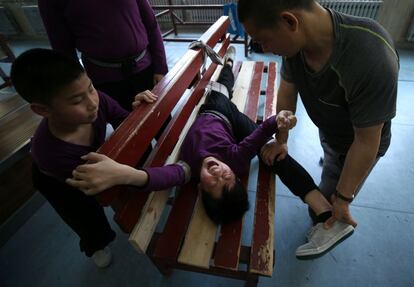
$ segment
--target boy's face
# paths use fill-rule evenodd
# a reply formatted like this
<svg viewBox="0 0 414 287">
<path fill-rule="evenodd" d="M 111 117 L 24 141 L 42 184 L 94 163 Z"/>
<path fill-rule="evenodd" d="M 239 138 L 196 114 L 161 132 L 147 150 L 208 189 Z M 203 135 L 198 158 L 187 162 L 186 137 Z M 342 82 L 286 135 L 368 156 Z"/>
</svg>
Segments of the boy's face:
<svg viewBox="0 0 414 287">
<path fill-rule="evenodd" d="M 62 89 L 59 94 L 52 101 L 48 108 L 49 114 L 46 116 L 51 120 L 58 122 L 63 125 L 73 126 L 76 125 L 92 123 L 96 120 L 99 106 L 99 97 L 97 92 L 93 86 L 91 81 L 87 75 L 84 72 L 80 77 Z"/>
<path fill-rule="evenodd" d="M 211 156 L 204 159 L 202 163 L 200 174 L 200 188 L 211 195 L 215 199 L 221 198 L 224 186 L 230 189 L 235 185 L 236 178 L 234 173 L 228 165 L 214 157 Z"/>
<path fill-rule="evenodd" d="M 253 39 L 261 45 L 265 53 L 272 53 L 276 55 L 282 56 L 291 57 L 295 55 L 300 51 L 299 36 L 297 32 L 297 28 L 292 22 L 281 19 L 278 24 L 273 27 L 269 28 L 259 28 L 251 21 L 246 21 L 246 23 L 243 23 L 246 31 Z"/>
</svg>

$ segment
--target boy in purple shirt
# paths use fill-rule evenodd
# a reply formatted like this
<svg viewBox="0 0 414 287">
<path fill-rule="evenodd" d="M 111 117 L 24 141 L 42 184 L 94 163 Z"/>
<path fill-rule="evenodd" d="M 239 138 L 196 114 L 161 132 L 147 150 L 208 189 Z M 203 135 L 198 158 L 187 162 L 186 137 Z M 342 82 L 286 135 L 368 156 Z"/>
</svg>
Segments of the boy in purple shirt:
<svg viewBox="0 0 414 287">
<path fill-rule="evenodd" d="M 104 142 L 107 122 L 115 128 L 127 117 L 128 113 L 111 98 L 95 89 L 81 65 L 76 61 L 55 51 L 43 49 L 34 49 L 25 52 L 16 59 L 12 66 L 11 75 L 12 81 L 18 93 L 29 102 L 33 111 L 43 117 L 31 141 L 31 152 L 33 160 L 33 184 L 46 198 L 61 217 L 80 237 L 80 248 L 88 257 L 92 257 L 97 266 L 106 267 L 111 261 L 111 255 L 107 246 L 115 237 L 115 233 L 111 228 L 105 216 L 104 211 L 94 197 L 87 196 L 79 190 L 66 184 L 65 179 L 71 175 L 74 168 L 85 161 L 80 158 L 84 154 L 96 150 Z M 155 97 L 149 99 L 144 94 L 136 99 L 154 101 Z"/>
<path fill-rule="evenodd" d="M 112 186 L 122 184 L 140 186 L 143 191 L 156 191 L 183 184 L 187 182 L 192 178 L 199 182 L 199 188 L 207 215 L 217 224 L 231 222 L 241 218 L 249 206 L 247 192 L 240 182 L 239 177 L 248 172 L 251 159 L 260 151 L 263 146 L 276 146 L 276 141 L 269 141 L 275 132 L 277 141 L 284 140 L 289 129 L 294 127 L 296 120 L 292 112 L 282 111 L 276 116 L 270 117 L 259 126 L 238 110 L 236 106 L 230 101 L 234 80 L 232 67 L 235 51 L 234 47 L 230 47 L 225 58 L 225 64 L 217 82 L 211 92 L 207 97 L 205 104 L 201 106 L 198 117 L 190 128 L 182 145 L 180 159 L 178 163 L 160 167 L 153 167 L 137 169 L 117 163 L 103 155 L 92 153 L 82 157 L 92 163 L 82 165 L 76 168 L 73 173 L 73 178 L 67 179 L 67 183 L 80 189 L 90 195 L 96 194 Z M 332 216 L 331 205 L 320 192 L 310 175 L 289 155 L 269 163 L 281 180 L 293 193 L 301 198 L 317 215 L 317 222 L 322 223 Z M 318 236 L 323 238 L 324 245 L 316 255 L 322 255 L 339 241 L 353 233 L 353 227 L 349 225 L 345 229 L 332 226 L 330 233 L 323 229 L 318 231 Z M 308 257 L 308 253 L 302 257 Z"/>
<path fill-rule="evenodd" d="M 94 85 L 115 99 L 125 109 L 129 111 L 133 108 L 131 104 L 136 94 L 143 91 L 152 89 L 154 84 L 159 81 L 168 70 L 163 42 L 160 30 L 151 7 L 147 0 L 103 0 L 99 1 L 83 0 L 39 0 L 38 5 L 52 48 L 78 60 L 76 50 L 81 51 L 83 64 Z"/>
</svg>

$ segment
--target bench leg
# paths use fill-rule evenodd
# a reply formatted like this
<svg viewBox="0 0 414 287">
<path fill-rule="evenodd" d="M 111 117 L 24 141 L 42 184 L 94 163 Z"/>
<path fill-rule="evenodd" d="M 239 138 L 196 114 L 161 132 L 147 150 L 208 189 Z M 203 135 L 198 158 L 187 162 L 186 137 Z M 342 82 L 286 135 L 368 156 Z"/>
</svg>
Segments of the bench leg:
<svg viewBox="0 0 414 287">
<path fill-rule="evenodd" d="M 252 275 L 254 274 L 250 275 L 247 279 L 245 283 L 245 287 L 257 287 L 258 282 L 259 280 L 259 276 L 257 275 Z"/>
<path fill-rule="evenodd" d="M 161 274 L 166 277 L 170 277 L 172 273 L 173 269 L 167 264 L 159 261 L 152 258 L 151 257 L 152 261 Z"/>
</svg>

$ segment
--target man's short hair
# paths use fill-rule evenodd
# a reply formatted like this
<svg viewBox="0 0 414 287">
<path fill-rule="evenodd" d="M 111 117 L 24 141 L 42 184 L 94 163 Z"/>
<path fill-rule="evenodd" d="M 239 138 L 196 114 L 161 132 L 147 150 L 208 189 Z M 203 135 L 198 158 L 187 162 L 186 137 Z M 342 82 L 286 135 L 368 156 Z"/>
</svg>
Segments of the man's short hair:
<svg viewBox="0 0 414 287">
<path fill-rule="evenodd" d="M 269 28 L 273 27 L 278 23 L 279 19 L 277 16 L 281 12 L 285 10 L 292 9 L 302 9 L 309 10 L 312 6 L 315 0 L 248 0 L 238 0 L 238 17 L 240 22 L 243 23 L 250 21 L 258 28 Z"/>
<path fill-rule="evenodd" d="M 54 50 L 37 48 L 26 51 L 14 60 L 11 70 L 11 80 L 16 90 L 24 99 L 30 103 L 35 102 L 45 104 L 50 104 L 53 98 L 65 87 L 80 77 L 85 71 L 79 62 Z"/>
<path fill-rule="evenodd" d="M 203 203 L 206 213 L 213 222 L 217 224 L 225 224 L 230 223 L 242 218 L 244 214 L 249 208 L 249 203 L 247 191 L 241 182 L 237 179 L 233 188 L 229 189 L 226 186 L 223 190 L 221 198 L 217 199 L 213 198 L 210 194 L 203 190 L 202 191 L 202 199 Z"/>
</svg>

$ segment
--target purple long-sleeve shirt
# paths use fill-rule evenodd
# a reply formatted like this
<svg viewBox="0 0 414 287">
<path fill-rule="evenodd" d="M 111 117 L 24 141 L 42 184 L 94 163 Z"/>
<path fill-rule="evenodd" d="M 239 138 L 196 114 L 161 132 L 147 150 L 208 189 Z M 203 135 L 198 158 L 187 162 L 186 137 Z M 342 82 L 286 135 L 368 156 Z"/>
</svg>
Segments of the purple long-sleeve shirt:
<svg viewBox="0 0 414 287">
<path fill-rule="evenodd" d="M 41 171 L 62 181 L 72 177 L 72 171 L 79 165 L 85 163 L 80 157 L 90 152 L 96 151 L 105 141 L 106 129 L 107 123 L 111 124 L 116 129 L 129 114 L 121 107 L 113 99 L 101 92 L 98 92 L 99 98 L 99 107 L 97 119 L 93 123 L 93 129 L 95 133 L 94 144 L 91 146 L 86 146 L 69 143 L 57 138 L 51 133 L 48 127 L 47 119 L 43 119 L 40 123 L 31 141 L 31 154 L 34 161 Z"/>
<path fill-rule="evenodd" d="M 188 164 L 189 170 L 181 164 L 173 164 L 162 167 L 150 168 L 144 168 L 149 177 L 147 184 L 142 189 L 142 191 L 155 191 L 185 184 L 189 177 L 187 172 L 191 172 L 191 177 L 195 178 L 199 178 L 200 169 L 203 159 L 209 156 L 213 156 L 226 163 L 238 177 L 248 172 L 251 159 L 256 155 L 259 150 L 277 130 L 277 126 L 275 120 L 275 116 L 270 117 L 259 126 L 254 132 L 238 143 L 235 138 L 231 129 L 223 119 L 209 114 L 200 114 L 189 130 L 181 147 L 180 160 Z"/>
<path fill-rule="evenodd" d="M 50 42 L 53 48 L 77 59 L 76 49 L 90 57 L 100 59 L 118 59 L 138 55 L 147 47 L 147 52 L 144 58 L 137 63 L 133 71 L 135 73 L 143 70 L 152 64 L 155 74 L 166 74 L 168 70 L 162 37 L 152 9 L 147 0 L 56 0 L 39 0 L 38 3 L 40 12 L 48 34 Z M 99 67 L 87 61 L 83 61 L 89 76 L 95 85 L 107 82 L 119 81 L 123 79 L 121 69 Z"/>
</svg>

